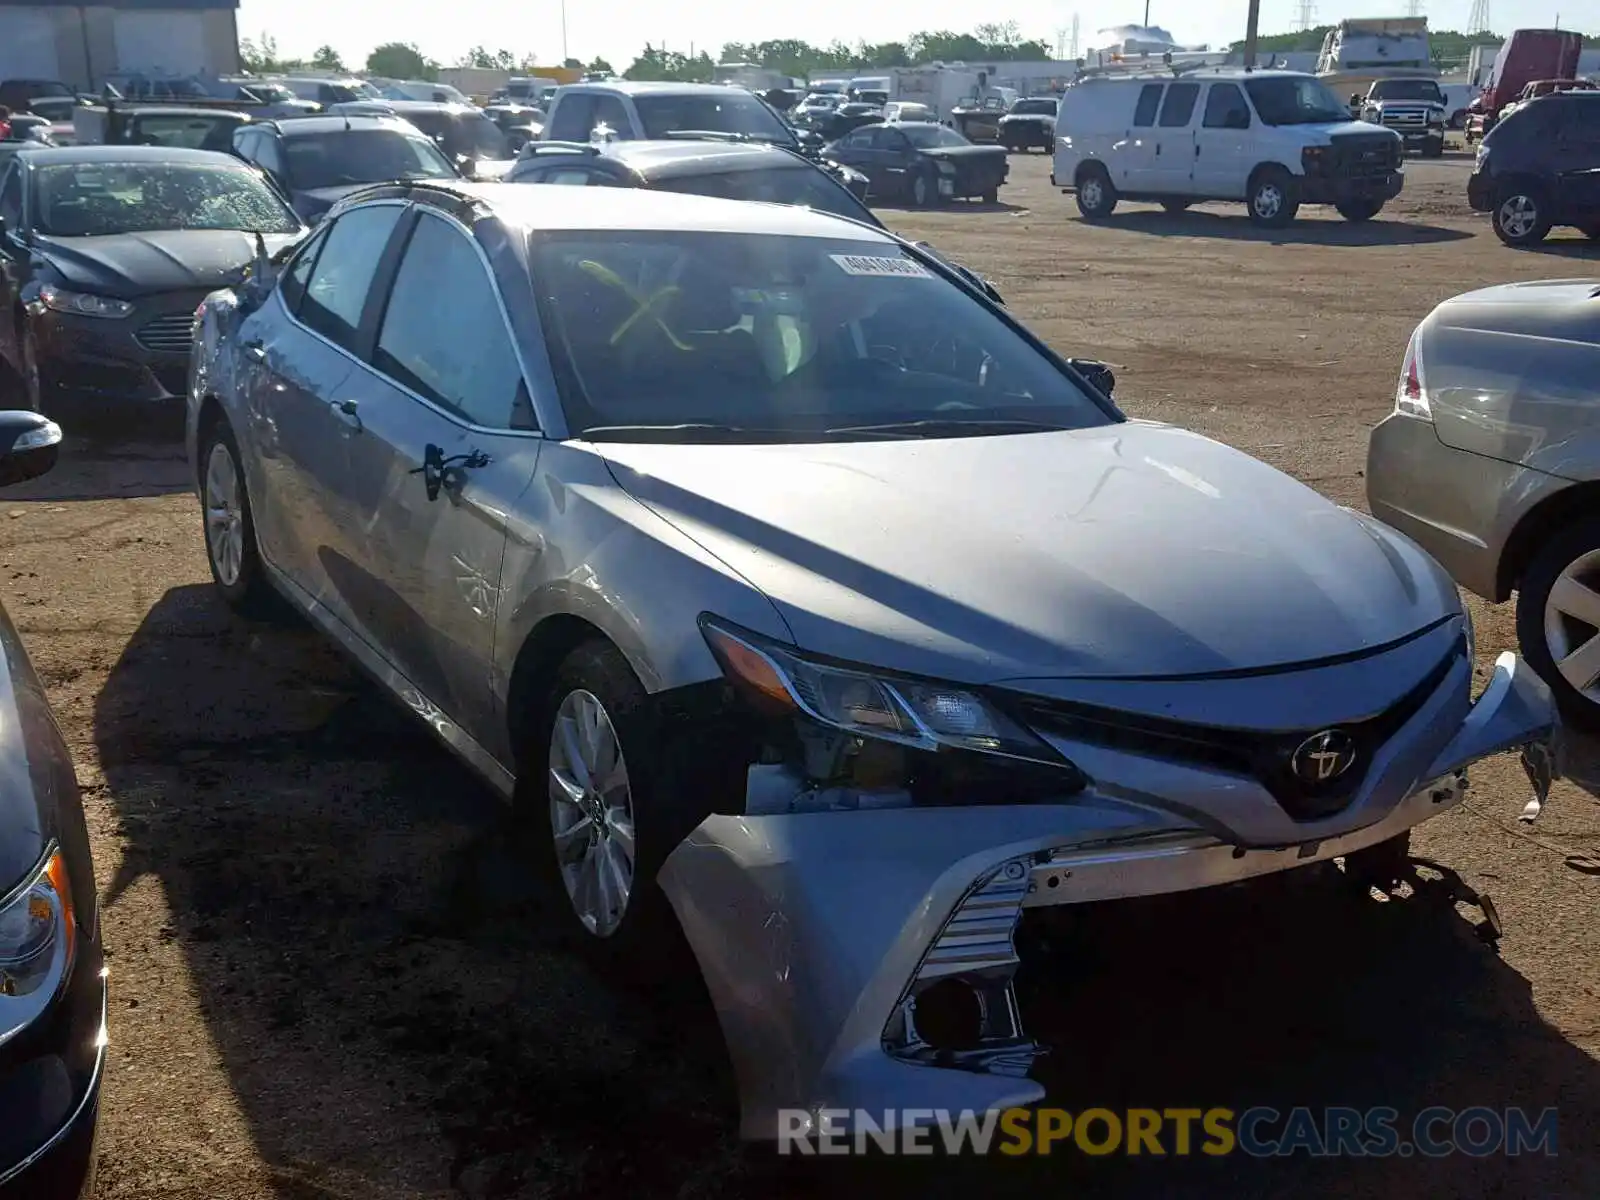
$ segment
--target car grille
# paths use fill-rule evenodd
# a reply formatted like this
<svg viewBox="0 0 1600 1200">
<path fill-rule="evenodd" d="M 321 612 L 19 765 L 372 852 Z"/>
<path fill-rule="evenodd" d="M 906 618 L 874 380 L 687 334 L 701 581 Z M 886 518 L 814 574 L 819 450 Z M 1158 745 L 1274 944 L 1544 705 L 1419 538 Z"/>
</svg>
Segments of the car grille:
<svg viewBox="0 0 1600 1200">
<path fill-rule="evenodd" d="M 165 353 L 187 353 L 190 349 L 194 317 L 191 310 L 160 315 L 139 328 L 135 336 L 139 344 L 148 350 Z"/>
<path fill-rule="evenodd" d="M 1296 750 L 1321 729 L 1262 732 L 1215 727 L 1092 708 L 1040 697 L 1010 697 L 1018 716 L 1037 731 L 1130 753 L 1190 763 L 1257 779 L 1295 821 L 1325 819 L 1346 807 L 1365 778 L 1377 751 L 1411 718 L 1437 688 L 1457 660 L 1459 649 L 1445 656 L 1413 690 L 1383 713 L 1366 720 L 1333 725 L 1352 737 L 1357 752 L 1354 764 L 1329 785 L 1308 787 L 1294 773 L 1290 764 Z"/>
<path fill-rule="evenodd" d="M 1354 134 L 1336 138 L 1333 142 L 1334 151 L 1331 164 L 1331 173 L 1344 178 L 1360 178 L 1386 175 L 1399 166 L 1401 148 L 1392 135 L 1385 133 L 1369 135 Z"/>
<path fill-rule="evenodd" d="M 1426 128 L 1429 109 L 1425 107 L 1395 109 L 1386 107 L 1381 114 L 1381 123 L 1386 127 L 1402 131 L 1414 131 Z"/>
</svg>

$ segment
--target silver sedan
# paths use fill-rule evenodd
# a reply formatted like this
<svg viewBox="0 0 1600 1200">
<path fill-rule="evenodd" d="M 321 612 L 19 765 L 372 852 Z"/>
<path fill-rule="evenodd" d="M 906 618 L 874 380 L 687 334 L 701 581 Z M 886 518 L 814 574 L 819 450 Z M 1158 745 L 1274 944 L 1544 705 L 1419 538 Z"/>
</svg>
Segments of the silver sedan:
<svg viewBox="0 0 1600 1200">
<path fill-rule="evenodd" d="M 206 301 L 196 326 L 187 434 L 216 586 L 241 611 L 293 605 L 399 696 L 442 741 L 543 826 L 550 912 L 593 955 L 631 968 L 649 959 L 666 921 L 681 926 L 704 974 L 736 1064 L 746 1136 L 775 1137 L 785 1109 L 997 1109 L 1041 1098 L 1012 990 L 1016 925 L 1031 908 L 1209 887 L 1343 856 L 1363 880 L 1389 882 L 1402 867 L 1407 830 L 1458 802 L 1469 762 L 1519 746 L 1537 758 L 1554 724 L 1547 689 L 1508 654 L 1474 704 L 1470 624 L 1451 580 L 1415 544 L 1241 453 L 1180 429 L 1127 419 L 1110 398 L 1110 373 L 1059 357 L 957 272 L 889 232 L 802 209 L 642 191 L 426 182 L 365 191 L 336 208 L 295 256 Z"/>
</svg>

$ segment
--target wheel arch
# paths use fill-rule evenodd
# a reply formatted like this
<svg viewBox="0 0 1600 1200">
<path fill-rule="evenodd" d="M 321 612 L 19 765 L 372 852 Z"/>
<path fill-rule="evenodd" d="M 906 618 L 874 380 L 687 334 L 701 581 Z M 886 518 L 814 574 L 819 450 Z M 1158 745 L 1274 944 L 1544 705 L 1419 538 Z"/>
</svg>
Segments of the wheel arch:
<svg viewBox="0 0 1600 1200">
<path fill-rule="evenodd" d="M 1499 603 L 1509 598 L 1541 546 L 1574 522 L 1594 513 L 1600 504 L 1600 481 L 1588 481 L 1562 489 L 1537 504 L 1519 519 L 1504 543 L 1497 568 L 1494 600 Z"/>
<path fill-rule="evenodd" d="M 1092 157 L 1085 157 L 1076 167 L 1073 178 L 1075 186 L 1081 185 L 1082 180 L 1089 174 L 1094 173 L 1103 175 L 1110 179 L 1109 171 L 1102 160 Z"/>
<path fill-rule="evenodd" d="M 1266 160 L 1257 163 L 1251 170 L 1247 178 L 1246 192 L 1253 188 L 1260 176 L 1268 170 L 1276 170 L 1281 171 L 1293 180 L 1299 178 L 1291 168 L 1279 161 L 1273 160 Z"/>
<path fill-rule="evenodd" d="M 532 722 L 539 698 L 549 691 L 561 663 L 574 648 L 590 640 L 600 640 L 617 648 L 626 660 L 631 657 L 597 625 L 584 617 L 572 612 L 556 612 L 538 622 L 525 636 L 514 661 L 506 693 L 506 718 L 510 749 L 514 760 L 530 742 Z"/>
</svg>

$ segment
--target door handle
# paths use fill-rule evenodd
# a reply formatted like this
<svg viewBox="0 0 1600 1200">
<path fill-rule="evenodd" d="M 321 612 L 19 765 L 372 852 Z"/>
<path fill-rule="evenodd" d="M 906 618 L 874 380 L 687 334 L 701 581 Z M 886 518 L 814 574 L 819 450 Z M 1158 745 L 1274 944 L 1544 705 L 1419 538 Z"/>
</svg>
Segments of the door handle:
<svg viewBox="0 0 1600 1200">
<path fill-rule="evenodd" d="M 256 339 L 251 339 L 241 343 L 241 349 L 248 358 L 256 362 L 265 362 L 267 355 L 266 349 L 261 341 Z"/>
<path fill-rule="evenodd" d="M 1160 156 L 1161 152 L 1161 144 L 1157 141 L 1155 151 L 1156 156 Z"/>
<path fill-rule="evenodd" d="M 330 408 L 336 418 L 353 432 L 360 432 L 364 429 L 359 414 L 359 406 L 357 401 L 349 399 L 330 401 Z"/>
<path fill-rule="evenodd" d="M 1201 151 L 1201 147 L 1199 143 L 1196 143 L 1195 148 L 1195 156 L 1199 158 Z"/>
<path fill-rule="evenodd" d="M 412 469 L 409 474 L 422 474 L 427 497 L 431 501 L 436 500 L 442 488 L 457 492 L 464 482 L 464 471 L 487 466 L 491 460 L 485 453 L 475 449 L 465 453 L 446 457 L 441 446 L 430 443 L 425 446 L 423 466 Z"/>
</svg>

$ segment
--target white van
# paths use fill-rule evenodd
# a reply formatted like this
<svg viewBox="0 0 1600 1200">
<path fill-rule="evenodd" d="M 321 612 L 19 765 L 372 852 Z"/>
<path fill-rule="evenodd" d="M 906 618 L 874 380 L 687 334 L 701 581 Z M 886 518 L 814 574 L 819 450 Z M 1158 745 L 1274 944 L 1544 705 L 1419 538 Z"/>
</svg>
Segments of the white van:
<svg viewBox="0 0 1600 1200">
<path fill-rule="evenodd" d="M 1158 202 L 1174 213 L 1202 200 L 1243 200 L 1252 222 L 1269 227 L 1287 226 L 1302 203 L 1331 203 L 1349 221 L 1369 220 L 1403 188 L 1401 136 L 1380 126 L 1349 120 L 1348 104 L 1310 74 L 1243 68 L 1083 75 L 1065 90 L 1059 106 L 1052 183 L 1075 193 L 1080 211 L 1089 220 L 1108 217 L 1120 199 Z"/>
</svg>

